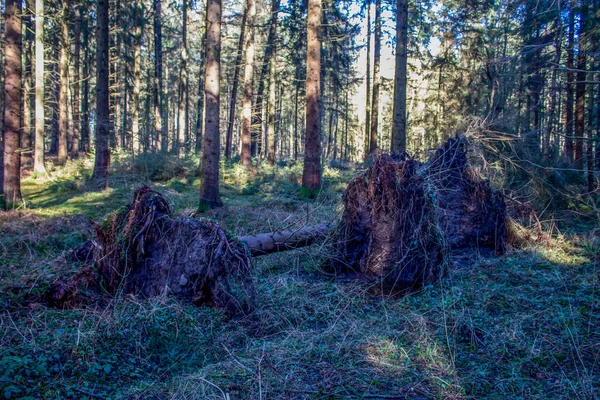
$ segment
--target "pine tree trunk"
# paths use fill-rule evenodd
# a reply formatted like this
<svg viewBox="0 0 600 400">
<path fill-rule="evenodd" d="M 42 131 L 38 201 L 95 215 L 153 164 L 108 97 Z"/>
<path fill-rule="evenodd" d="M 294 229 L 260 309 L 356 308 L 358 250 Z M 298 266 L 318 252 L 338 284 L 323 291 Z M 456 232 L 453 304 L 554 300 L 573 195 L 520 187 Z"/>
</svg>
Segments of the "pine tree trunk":
<svg viewBox="0 0 600 400">
<path fill-rule="evenodd" d="M 110 133 L 109 98 L 109 12 L 108 0 L 96 0 L 97 10 L 96 9 L 97 19 L 96 37 L 97 45 L 97 63 L 96 98 L 96 129 L 95 146 L 96 148 L 93 178 L 106 187 L 108 187 L 108 178 L 110 162 L 109 137 Z"/>
<path fill-rule="evenodd" d="M 254 62 L 254 18 L 256 11 L 255 0 L 247 0 L 246 4 L 247 10 L 247 26 L 245 42 L 245 59 L 244 82 L 244 91 L 242 111 L 242 126 L 241 137 L 242 141 L 241 158 L 242 163 L 246 168 L 251 169 L 251 151 L 252 109 Z"/>
<path fill-rule="evenodd" d="M 247 22 L 248 8 L 245 8 L 243 15 L 238 45 L 238 49 L 235 63 L 229 107 L 229 113 L 226 136 L 225 156 L 229 161 L 231 158 L 233 134 L 236 106 L 238 86 L 239 84 L 239 77 L 243 53 L 244 45 L 245 33 Z"/>
<path fill-rule="evenodd" d="M 299 136 L 298 127 L 298 113 L 299 91 L 299 86 L 298 82 L 296 82 L 295 86 L 295 90 L 294 113 L 294 133 L 293 131 L 294 139 L 293 137 L 294 145 L 294 151 L 293 155 L 295 161 L 298 157 L 298 141 Z"/>
<path fill-rule="evenodd" d="M 81 59 L 81 4 L 74 4 L 74 44 L 73 87 L 73 101 L 72 105 L 73 109 L 73 139 L 71 147 L 71 157 L 76 158 L 79 156 L 81 136 L 81 111 L 80 107 L 81 103 L 80 97 L 81 79 L 80 71 Z"/>
<path fill-rule="evenodd" d="M 34 156 L 34 172 L 38 175 L 47 175 L 44 163 L 45 151 L 45 140 L 44 136 L 45 126 L 45 119 L 44 114 L 45 110 L 44 93 L 44 8 L 44 0 L 35 0 L 35 15 L 36 13 L 35 24 L 36 29 L 35 32 L 35 133 Z"/>
<path fill-rule="evenodd" d="M 206 99 L 204 136 L 202 142 L 202 148 L 200 170 L 201 181 L 199 210 L 222 206 L 219 193 L 219 174 L 220 140 L 219 124 L 220 120 L 220 72 L 221 16 L 221 0 L 207 0 L 207 22 L 206 59 L 205 92 Z"/>
<path fill-rule="evenodd" d="M 382 11 L 381 0 L 376 0 L 375 26 L 374 45 L 374 59 L 373 82 L 373 92 L 372 97 L 370 137 L 369 150 L 369 154 L 374 154 L 378 147 L 378 133 L 379 111 L 380 84 L 381 80 L 380 73 L 381 51 L 381 35 L 382 31 L 381 24 L 381 17 Z"/>
<path fill-rule="evenodd" d="M 58 102 L 59 116 L 58 149 L 57 160 L 59 164 L 65 163 L 68 155 L 68 136 L 70 136 L 68 125 L 68 90 L 69 86 L 68 79 L 68 63 L 69 41 L 69 33 L 68 26 L 69 22 L 68 15 L 68 0 L 62 0 L 60 49 L 59 66 L 59 75 L 60 79 L 59 84 L 60 85 Z"/>
<path fill-rule="evenodd" d="M 543 161 L 547 161 L 549 157 L 550 145 L 550 140 L 552 133 L 553 123 L 557 100 L 557 75 L 561 57 L 562 41 L 562 23 L 559 18 L 556 23 L 561 25 L 559 36 L 555 42 L 555 55 L 554 66 L 552 70 L 550 93 L 551 98 L 548 112 L 548 116 L 546 128 L 543 139 L 542 146 Z"/>
<path fill-rule="evenodd" d="M 90 65 L 91 61 L 89 45 L 89 31 L 88 20 L 89 14 L 87 11 L 85 17 L 81 20 L 82 28 L 82 46 L 84 50 L 82 73 L 83 80 L 82 85 L 81 121 L 81 139 L 84 151 L 88 152 L 91 148 L 90 127 L 89 122 L 89 90 L 90 86 L 89 81 L 91 79 L 90 72 L 91 68 Z"/>
<path fill-rule="evenodd" d="M 3 138 L 3 162 L 3 171 L 2 190 L 5 209 L 12 209 L 20 206 L 22 202 L 20 186 L 20 147 L 21 125 L 21 92 L 22 62 L 21 58 L 22 44 L 21 34 L 22 30 L 20 0 L 6 0 L 5 7 L 5 16 L 6 20 L 5 31 L 5 92 Z"/>
<path fill-rule="evenodd" d="M 275 154 L 276 132 L 275 126 L 276 116 L 276 62 L 277 57 L 275 41 L 277 30 L 277 18 L 279 6 L 279 0 L 273 0 L 272 18 L 271 23 L 269 37 L 273 39 L 268 45 L 270 49 L 269 60 L 269 91 L 268 114 L 268 120 L 267 139 L 268 143 L 267 148 L 267 159 L 270 166 L 274 166 L 275 162 Z"/>
<path fill-rule="evenodd" d="M 154 50 L 155 54 L 154 61 L 154 104 L 155 126 L 154 126 L 156 141 L 156 146 L 159 151 L 163 151 L 166 150 L 166 144 L 165 142 L 166 136 L 163 129 L 163 117 L 164 113 L 163 108 L 163 79 L 162 66 L 163 62 L 162 43 L 161 0 L 153 0 L 154 20 Z"/>
<path fill-rule="evenodd" d="M 407 27 L 408 15 L 408 0 L 397 0 L 396 23 L 396 37 L 395 76 L 394 95 L 393 110 L 392 153 L 400 154 L 406 150 L 406 107 L 407 85 L 407 57 L 408 31 Z"/>
<path fill-rule="evenodd" d="M 182 21 L 182 37 L 180 65 L 179 86 L 178 119 L 177 142 L 177 154 L 179 158 L 183 157 L 187 140 L 187 117 L 186 96 L 188 83 L 187 80 L 187 61 L 188 57 L 187 48 L 187 0 L 183 0 Z"/>
<path fill-rule="evenodd" d="M 306 95 L 306 132 L 304 165 L 302 181 L 302 185 L 306 195 L 313 198 L 321 187 L 321 109 L 320 105 L 321 101 L 320 81 L 321 61 L 321 45 L 319 36 L 322 20 L 322 9 L 321 0 L 308 0 L 307 52 Z"/>
<path fill-rule="evenodd" d="M 367 10 L 367 31 L 366 38 L 367 42 L 366 69 L 366 89 L 365 120 L 365 134 L 364 149 L 365 159 L 369 153 L 370 144 L 371 110 L 371 5 L 370 0 L 366 0 L 365 2 Z"/>
<path fill-rule="evenodd" d="M 34 40 L 32 16 L 34 8 L 34 4 L 33 0 L 28 0 L 24 3 L 26 8 L 24 25 L 25 31 L 24 69 L 23 86 L 23 123 L 21 139 L 21 146 L 22 150 L 21 157 L 21 165 L 31 165 L 32 155 L 31 147 L 32 145 L 32 100 L 32 89 L 34 84 L 32 72 L 33 44 Z"/>
<path fill-rule="evenodd" d="M 141 0 L 137 0 L 135 6 L 134 19 L 135 27 L 134 40 L 133 91 L 132 120 L 132 152 L 135 156 L 140 153 L 140 123 L 139 119 L 140 109 L 141 73 L 141 49 L 143 22 L 144 18 L 143 13 L 143 5 Z M 124 116 L 128 113 L 124 112 Z"/>
<path fill-rule="evenodd" d="M 573 110 L 574 102 L 574 83 L 575 73 L 573 72 L 574 68 L 574 33 L 575 29 L 574 6 L 574 0 L 571 0 L 569 14 L 569 29 L 567 55 L 567 77 L 565 111 L 565 154 L 570 161 L 574 161 L 574 142 L 573 144 L 574 126 Z"/>
<path fill-rule="evenodd" d="M 578 52 L 576 93 L 575 114 L 575 138 L 574 161 L 574 166 L 578 169 L 583 169 L 583 163 L 584 159 L 583 150 L 583 145 L 585 133 L 585 118 L 586 70 L 586 55 L 587 45 L 586 41 L 587 15 L 588 8 L 585 1 L 582 1 L 582 7 L 580 13 L 580 20 L 578 36 Z"/>
<path fill-rule="evenodd" d="M 199 154 L 202 146 L 203 128 L 204 115 L 205 95 L 204 88 L 206 64 L 206 39 L 207 35 L 206 12 L 205 14 L 205 28 L 203 32 L 201 44 L 202 52 L 198 82 L 198 88 L 197 111 L 196 134 L 196 138 L 195 149 L 197 154 Z"/>
</svg>

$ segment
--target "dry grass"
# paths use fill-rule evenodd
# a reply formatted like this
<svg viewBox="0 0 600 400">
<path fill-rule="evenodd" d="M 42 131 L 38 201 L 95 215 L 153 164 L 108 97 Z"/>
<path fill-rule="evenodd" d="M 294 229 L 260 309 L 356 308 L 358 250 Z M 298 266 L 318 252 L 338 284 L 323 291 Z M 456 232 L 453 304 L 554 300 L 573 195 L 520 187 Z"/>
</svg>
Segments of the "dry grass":
<svg viewBox="0 0 600 400">
<path fill-rule="evenodd" d="M 61 311 L 28 302 L 29 295 L 38 293 L 59 274 L 78 267 L 64 260 L 64 251 L 89 236 L 89 223 L 73 212 L 116 209 L 127 201 L 132 181 L 122 172 L 122 184 L 95 199 L 100 205 L 85 208 L 87 194 L 77 188 L 61 193 L 48 189 L 50 182 L 35 187 L 47 196 L 37 204 L 34 196 L 29 210 L 0 215 L 0 305 L 0 389 L 6 398 L 46 398 L 241 399 L 405 398 L 592 399 L 600 397 L 600 252 L 595 234 L 555 236 L 544 243 L 534 243 L 496 259 L 477 259 L 471 266 L 459 268 L 442 283 L 402 299 L 376 298 L 368 294 L 363 284 L 345 278 L 333 279 L 318 272 L 328 249 L 318 246 L 255 259 L 259 307 L 251 316 L 230 320 L 210 308 L 197 308 L 166 297 L 149 300 L 118 297 L 101 307 Z M 350 175 L 331 169 L 326 176 L 327 190 L 314 202 L 296 196 L 297 183 L 292 182 L 298 166 L 259 171 L 258 178 L 240 178 L 242 173 L 228 166 L 223 192 L 227 207 L 208 214 L 234 233 L 244 234 L 334 218 L 340 210 L 341 189 Z M 177 210 L 192 212 L 197 195 L 195 180 L 176 177 L 153 185 L 168 193 Z"/>
</svg>

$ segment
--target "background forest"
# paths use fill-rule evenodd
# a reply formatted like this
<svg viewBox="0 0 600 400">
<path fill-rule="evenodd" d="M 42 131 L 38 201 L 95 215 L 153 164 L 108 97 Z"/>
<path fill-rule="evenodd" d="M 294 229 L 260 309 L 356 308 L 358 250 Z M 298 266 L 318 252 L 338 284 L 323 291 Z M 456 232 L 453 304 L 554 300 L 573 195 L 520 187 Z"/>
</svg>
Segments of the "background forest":
<svg viewBox="0 0 600 400">
<path fill-rule="evenodd" d="M 305 0 L 0 0 L 0 111 L 0 318 L 0 393 L 6 398 L 457 398 L 597 398 L 600 394 L 599 206 L 600 148 L 600 0 Z M 469 161 L 476 175 L 485 177 L 506 203 L 509 244 L 504 254 L 479 252 L 452 255 L 452 276 L 401 299 L 371 295 L 363 282 L 326 273 L 322 266 L 331 256 L 330 243 L 253 258 L 252 265 L 257 294 L 256 311 L 233 319 L 211 307 L 199 307 L 168 297 L 111 296 L 93 305 L 60 309 L 49 307 L 43 295 L 59 277 L 75 274 L 86 262 L 72 255 L 126 207 L 136 189 L 145 184 L 164 194 L 172 210 L 182 217 L 219 224 L 233 238 L 339 221 L 348 183 L 373 165 L 382 153 L 424 161 L 456 134 L 467 139 Z"/>
</svg>

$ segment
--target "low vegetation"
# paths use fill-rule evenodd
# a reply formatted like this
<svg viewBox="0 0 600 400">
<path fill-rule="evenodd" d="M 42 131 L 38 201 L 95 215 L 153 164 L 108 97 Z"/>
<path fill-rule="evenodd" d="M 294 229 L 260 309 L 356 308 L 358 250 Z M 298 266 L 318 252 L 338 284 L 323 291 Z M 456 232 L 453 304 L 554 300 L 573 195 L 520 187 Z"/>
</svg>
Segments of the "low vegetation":
<svg viewBox="0 0 600 400">
<path fill-rule="evenodd" d="M 325 244 L 254 258 L 258 308 L 252 314 L 231 319 L 209 307 L 197 307 L 166 296 L 149 300 L 117 295 L 96 306 L 66 310 L 48 309 L 37 297 L 60 276 L 78 271 L 80 264 L 68 260 L 69 251 L 91 237 L 94 222 L 99 223 L 131 200 L 134 189 L 145 183 L 166 194 L 176 212 L 190 215 L 196 211 L 198 194 L 197 159 L 177 160 L 157 155 L 146 155 L 134 161 L 124 156 L 117 157 L 109 191 L 88 191 L 92 165 L 90 158 L 72 161 L 52 172 L 52 179 L 23 179 L 23 192 L 28 202 L 25 209 L 0 214 L 0 394 L 7 398 L 195 398 L 199 399 L 248 398 L 453 398 L 594 399 L 600 395 L 600 238 L 597 230 L 542 226 L 544 235 L 520 226 L 511 233 L 522 237 L 521 246 L 499 257 L 455 258 L 454 272 L 440 283 L 400 299 L 374 296 L 364 284 L 345 276 L 335 278 L 322 270 L 328 255 Z M 324 172 L 325 189 L 313 200 L 300 195 L 301 163 L 290 163 L 274 167 L 260 166 L 254 176 L 237 164 L 223 164 L 221 193 L 225 206 L 201 216 L 217 221 L 232 234 L 245 235 L 330 221 L 340 217 L 342 192 L 356 171 L 327 167 Z"/>
</svg>

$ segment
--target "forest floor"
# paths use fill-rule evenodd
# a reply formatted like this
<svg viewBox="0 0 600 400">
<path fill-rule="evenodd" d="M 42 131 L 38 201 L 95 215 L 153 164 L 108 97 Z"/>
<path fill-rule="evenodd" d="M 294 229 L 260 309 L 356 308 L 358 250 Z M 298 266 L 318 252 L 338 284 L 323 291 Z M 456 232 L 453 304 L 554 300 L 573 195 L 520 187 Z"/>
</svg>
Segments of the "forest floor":
<svg viewBox="0 0 600 400">
<path fill-rule="evenodd" d="M 66 252 L 90 238 L 94 221 L 98 222 L 133 199 L 133 190 L 146 182 L 167 196 L 180 214 L 194 212 L 198 199 L 197 160 L 171 161 L 167 157 L 149 156 L 133 163 L 126 157 L 116 159 L 109 191 L 87 191 L 92 160 L 76 160 L 52 172 L 53 180 L 25 178 L 22 188 L 29 205 L 24 210 L 0 213 L 0 392 L 5 398 L 273 399 L 400 398 L 594 399 L 600 397 L 600 249 L 597 231 L 555 234 L 549 240 L 493 258 L 474 256 L 438 285 L 400 299 L 372 297 L 361 283 L 325 275 L 319 270 L 327 255 L 326 247 L 318 245 L 254 259 L 259 307 L 251 316 L 230 319 L 209 307 L 196 307 L 167 297 L 142 300 L 130 296 L 113 298 L 108 305 L 69 310 L 50 309 L 29 300 L 59 277 L 77 270 L 79 265 L 66 260 Z M 222 195 L 225 207 L 202 215 L 217 221 L 233 234 L 241 235 L 333 220 L 340 217 L 342 192 L 355 171 L 325 168 L 325 189 L 315 201 L 298 197 L 301 164 L 273 168 L 261 167 L 254 178 L 237 165 L 222 168 Z"/>
</svg>

